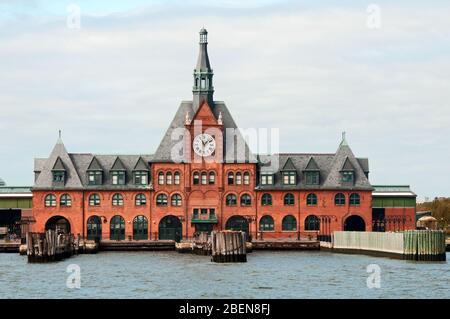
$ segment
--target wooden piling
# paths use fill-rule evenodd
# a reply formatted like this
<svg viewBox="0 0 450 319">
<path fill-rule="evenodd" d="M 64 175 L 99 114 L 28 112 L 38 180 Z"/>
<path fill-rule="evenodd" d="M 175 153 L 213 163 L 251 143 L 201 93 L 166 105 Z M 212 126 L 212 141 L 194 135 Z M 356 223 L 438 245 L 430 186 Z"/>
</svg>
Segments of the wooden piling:
<svg viewBox="0 0 450 319">
<path fill-rule="evenodd" d="M 218 231 L 220 232 L 213 231 L 210 238 L 212 259 L 213 262 L 223 263 L 234 262 L 247 262 L 246 250 L 246 246 L 245 233 L 238 231 Z"/>
<path fill-rule="evenodd" d="M 44 233 L 32 233 L 30 232 L 26 234 L 26 241 L 28 262 L 32 263 L 49 262 L 61 260 L 70 257 L 78 252 L 79 240 L 75 242 L 73 234 L 58 234 L 53 230 L 48 230 Z"/>
</svg>

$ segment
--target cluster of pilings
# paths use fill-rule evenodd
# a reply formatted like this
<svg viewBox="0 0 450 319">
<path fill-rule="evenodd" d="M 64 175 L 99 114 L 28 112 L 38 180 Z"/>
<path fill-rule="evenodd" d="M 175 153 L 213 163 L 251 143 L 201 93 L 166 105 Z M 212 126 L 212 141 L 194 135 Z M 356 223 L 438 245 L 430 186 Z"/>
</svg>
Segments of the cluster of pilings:
<svg viewBox="0 0 450 319">
<path fill-rule="evenodd" d="M 57 261 L 70 257 L 73 255 L 78 254 L 79 244 L 79 236 L 76 240 L 72 234 L 59 234 L 53 230 L 48 230 L 44 233 L 34 233 L 30 232 L 26 234 L 26 239 L 28 262 L 33 263 L 41 263 Z"/>
<path fill-rule="evenodd" d="M 423 261 L 446 261 L 446 248 L 445 239 L 446 235 L 444 231 L 430 230 L 412 230 L 403 232 L 404 244 L 404 259 L 408 260 Z"/>
<path fill-rule="evenodd" d="M 212 261 L 218 263 L 237 262 L 247 262 L 246 247 L 246 237 L 244 232 L 238 231 L 223 231 L 217 232 L 213 231 L 211 234 L 211 240 L 210 238 Z"/>
</svg>

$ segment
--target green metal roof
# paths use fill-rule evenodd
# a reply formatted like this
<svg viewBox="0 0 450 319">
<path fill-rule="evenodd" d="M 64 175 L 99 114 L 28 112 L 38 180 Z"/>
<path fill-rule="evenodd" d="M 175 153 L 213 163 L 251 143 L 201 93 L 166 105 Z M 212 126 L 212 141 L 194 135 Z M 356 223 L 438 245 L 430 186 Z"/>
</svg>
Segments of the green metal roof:
<svg viewBox="0 0 450 319">
<path fill-rule="evenodd" d="M 409 185 L 372 185 L 374 189 L 374 192 L 411 192 L 411 189 Z"/>
<path fill-rule="evenodd" d="M 0 188 L 0 193 L 4 194 L 13 193 L 31 193 L 31 186 L 3 186 L 1 187 Z"/>
</svg>

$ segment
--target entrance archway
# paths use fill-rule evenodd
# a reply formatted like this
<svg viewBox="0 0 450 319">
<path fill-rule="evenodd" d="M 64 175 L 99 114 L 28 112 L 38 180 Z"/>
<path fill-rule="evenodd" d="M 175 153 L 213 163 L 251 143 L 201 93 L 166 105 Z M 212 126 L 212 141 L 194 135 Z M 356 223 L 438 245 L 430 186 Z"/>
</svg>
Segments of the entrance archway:
<svg viewBox="0 0 450 319">
<path fill-rule="evenodd" d="M 141 215 L 134 217 L 133 224 L 133 239 L 136 240 L 147 240 L 148 238 L 148 220 L 145 216 Z"/>
<path fill-rule="evenodd" d="M 357 215 L 354 215 L 347 217 L 344 223 L 344 231 L 365 231 L 366 227 L 363 218 Z"/>
<path fill-rule="evenodd" d="M 235 215 L 235 216 L 230 217 L 227 221 L 225 226 L 226 230 L 241 231 L 245 232 L 246 233 L 246 237 L 249 238 L 249 224 L 247 219 L 241 216 L 239 216 Z"/>
<path fill-rule="evenodd" d="M 125 221 L 123 217 L 118 215 L 111 217 L 110 226 L 110 239 L 113 240 L 124 240 L 125 238 Z"/>
<path fill-rule="evenodd" d="M 102 236 L 102 227 L 101 218 L 98 216 L 94 215 L 94 216 L 89 217 L 87 221 L 87 239 L 90 240 L 94 240 L 97 242 L 101 240 Z"/>
<path fill-rule="evenodd" d="M 54 230 L 58 232 L 59 233 L 70 234 L 71 230 L 71 226 L 69 221 L 64 217 L 60 216 L 54 216 L 49 219 L 48 220 L 45 225 L 45 230 Z"/>
<path fill-rule="evenodd" d="M 173 240 L 177 242 L 181 241 L 182 237 L 182 224 L 179 218 L 175 216 L 170 215 L 161 219 L 160 223 L 159 224 L 159 229 L 158 233 L 159 237 L 159 240 Z"/>
</svg>

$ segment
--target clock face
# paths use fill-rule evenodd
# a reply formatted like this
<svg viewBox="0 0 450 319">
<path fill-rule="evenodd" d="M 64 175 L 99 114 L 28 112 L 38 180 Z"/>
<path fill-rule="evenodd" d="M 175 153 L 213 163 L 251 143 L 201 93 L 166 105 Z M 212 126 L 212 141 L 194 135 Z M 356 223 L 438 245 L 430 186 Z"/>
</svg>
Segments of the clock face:
<svg viewBox="0 0 450 319">
<path fill-rule="evenodd" d="M 200 156 L 207 157 L 205 156 L 210 156 L 215 151 L 216 143 L 214 139 L 211 135 L 207 134 L 198 134 L 194 139 L 193 144 L 193 148 L 194 152 Z"/>
</svg>

